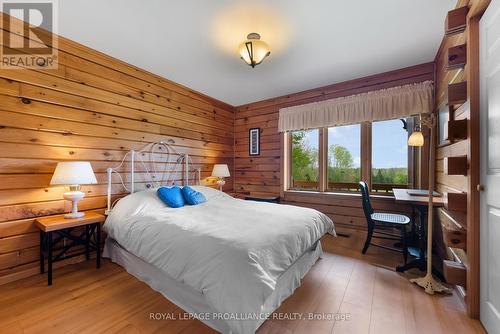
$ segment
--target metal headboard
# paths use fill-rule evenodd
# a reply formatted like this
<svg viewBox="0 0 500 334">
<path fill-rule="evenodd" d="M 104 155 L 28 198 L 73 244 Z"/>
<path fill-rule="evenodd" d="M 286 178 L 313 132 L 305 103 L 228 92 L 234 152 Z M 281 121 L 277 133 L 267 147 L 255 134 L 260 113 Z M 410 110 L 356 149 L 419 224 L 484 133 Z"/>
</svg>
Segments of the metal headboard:
<svg viewBox="0 0 500 334">
<path fill-rule="evenodd" d="M 145 187 L 146 189 L 165 185 L 170 186 L 175 184 L 175 180 L 172 179 L 172 175 L 177 175 L 179 167 L 183 167 L 181 171 L 183 175 L 182 180 L 182 185 L 189 185 L 189 173 L 194 171 L 198 185 L 201 183 L 201 172 L 200 168 L 196 168 L 191 171 L 189 170 L 192 160 L 188 154 L 178 152 L 174 146 L 175 142 L 171 139 L 145 144 L 140 150 L 130 150 L 124 156 L 119 165 L 107 169 L 107 179 L 108 183 L 107 190 L 107 207 L 106 214 L 110 213 L 115 202 L 112 202 L 112 177 L 114 172 L 118 177 L 123 187 L 127 192 L 132 193 L 136 192 L 135 178 L 136 164 L 140 164 L 146 175 Z M 130 160 L 130 181 L 127 186 L 119 170 L 127 160 L 128 157 Z M 148 162 L 153 168 L 149 168 L 142 157 L 149 157 Z M 161 170 L 157 170 L 157 164 L 164 164 L 165 167 Z M 173 162 L 175 162 L 173 169 L 167 167 Z M 156 162 L 155 158 L 161 156 L 161 160 Z M 177 159 L 171 160 L 172 155 Z"/>
</svg>

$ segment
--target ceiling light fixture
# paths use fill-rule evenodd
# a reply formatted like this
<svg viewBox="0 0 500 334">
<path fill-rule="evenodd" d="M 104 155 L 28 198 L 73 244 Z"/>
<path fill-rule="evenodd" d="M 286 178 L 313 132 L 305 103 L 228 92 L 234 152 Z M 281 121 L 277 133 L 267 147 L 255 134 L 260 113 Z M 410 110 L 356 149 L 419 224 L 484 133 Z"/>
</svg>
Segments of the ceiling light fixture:
<svg viewBox="0 0 500 334">
<path fill-rule="evenodd" d="M 239 45 L 239 52 L 242 59 L 249 65 L 253 68 L 257 65 L 261 63 L 266 57 L 270 55 L 270 51 L 268 45 L 264 41 L 260 40 L 260 35 L 257 33 L 251 33 L 247 35 L 247 40 Z"/>
</svg>

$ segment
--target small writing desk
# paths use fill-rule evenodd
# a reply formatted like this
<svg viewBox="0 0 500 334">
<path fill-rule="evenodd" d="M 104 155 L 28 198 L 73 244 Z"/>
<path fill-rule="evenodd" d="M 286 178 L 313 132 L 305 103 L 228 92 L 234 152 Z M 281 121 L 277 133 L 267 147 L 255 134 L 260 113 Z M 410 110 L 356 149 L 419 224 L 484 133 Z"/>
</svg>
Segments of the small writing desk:
<svg viewBox="0 0 500 334">
<path fill-rule="evenodd" d="M 418 268 L 423 271 L 426 267 L 426 256 L 425 252 L 426 248 L 426 240 L 425 227 L 427 223 L 428 205 L 429 199 L 429 195 L 423 196 L 408 194 L 408 189 L 393 189 L 395 200 L 398 203 L 408 204 L 418 211 L 420 215 L 421 223 L 417 225 L 416 233 L 418 246 L 420 255 L 415 260 L 411 261 L 405 265 L 396 267 L 396 271 L 403 272 L 412 268 Z M 433 203 L 434 207 L 440 207 L 444 206 L 445 200 L 443 196 L 433 197 Z M 440 278 L 442 276 L 438 273 L 437 273 Z M 433 272 L 435 271 L 433 267 Z"/>
</svg>

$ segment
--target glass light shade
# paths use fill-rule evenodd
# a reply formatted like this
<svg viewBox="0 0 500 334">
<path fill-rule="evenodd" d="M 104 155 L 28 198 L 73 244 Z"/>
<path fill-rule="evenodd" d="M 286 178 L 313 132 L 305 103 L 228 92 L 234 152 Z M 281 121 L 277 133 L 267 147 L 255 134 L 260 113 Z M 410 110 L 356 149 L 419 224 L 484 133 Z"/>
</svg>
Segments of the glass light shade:
<svg viewBox="0 0 500 334">
<path fill-rule="evenodd" d="M 239 49 L 239 53 L 242 59 L 249 65 L 253 67 L 261 63 L 266 57 L 270 55 L 269 45 L 263 41 L 259 39 L 255 38 L 251 38 L 240 44 Z"/>
<path fill-rule="evenodd" d="M 424 144 L 424 137 L 422 132 L 420 131 L 414 131 L 410 136 L 408 140 L 408 144 L 409 146 L 413 146 L 422 147 Z"/>
<path fill-rule="evenodd" d="M 92 184 L 96 184 L 97 181 L 90 162 L 75 161 L 77 162 L 59 162 L 57 165 L 50 183 L 52 185 L 73 185 Z"/>
<path fill-rule="evenodd" d="M 227 164 L 215 164 L 213 168 L 212 175 L 214 177 L 229 177 L 230 175 L 229 169 Z"/>
</svg>

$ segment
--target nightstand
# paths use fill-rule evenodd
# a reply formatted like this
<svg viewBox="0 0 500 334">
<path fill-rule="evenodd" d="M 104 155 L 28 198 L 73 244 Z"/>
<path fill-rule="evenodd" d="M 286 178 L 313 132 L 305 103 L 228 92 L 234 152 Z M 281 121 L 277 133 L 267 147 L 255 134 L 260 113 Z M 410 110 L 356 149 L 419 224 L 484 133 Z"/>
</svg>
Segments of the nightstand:
<svg viewBox="0 0 500 334">
<path fill-rule="evenodd" d="M 248 196 L 244 198 L 246 199 L 244 200 L 248 200 L 261 202 L 278 203 L 280 202 L 280 198 L 279 196 L 261 197 L 256 197 Z"/>
<path fill-rule="evenodd" d="M 35 224 L 40 230 L 40 273 L 45 274 L 45 258 L 47 258 L 48 266 L 48 285 L 52 285 L 52 266 L 54 262 L 85 254 L 87 261 L 90 257 L 90 251 L 96 251 L 96 267 L 100 269 L 101 249 L 100 251 L 101 231 L 101 225 L 105 220 L 105 216 L 94 212 L 86 212 L 84 217 L 68 219 L 63 216 L 55 216 L 35 219 Z M 85 246 L 86 251 L 68 255 L 64 255 L 72 248 L 79 245 Z M 58 253 L 54 255 L 54 246 L 65 238 L 69 241 L 68 245 L 64 245 L 61 249 L 57 249 Z M 84 229 L 79 235 L 72 233 L 74 229 L 79 227 L 84 227 Z"/>
</svg>

